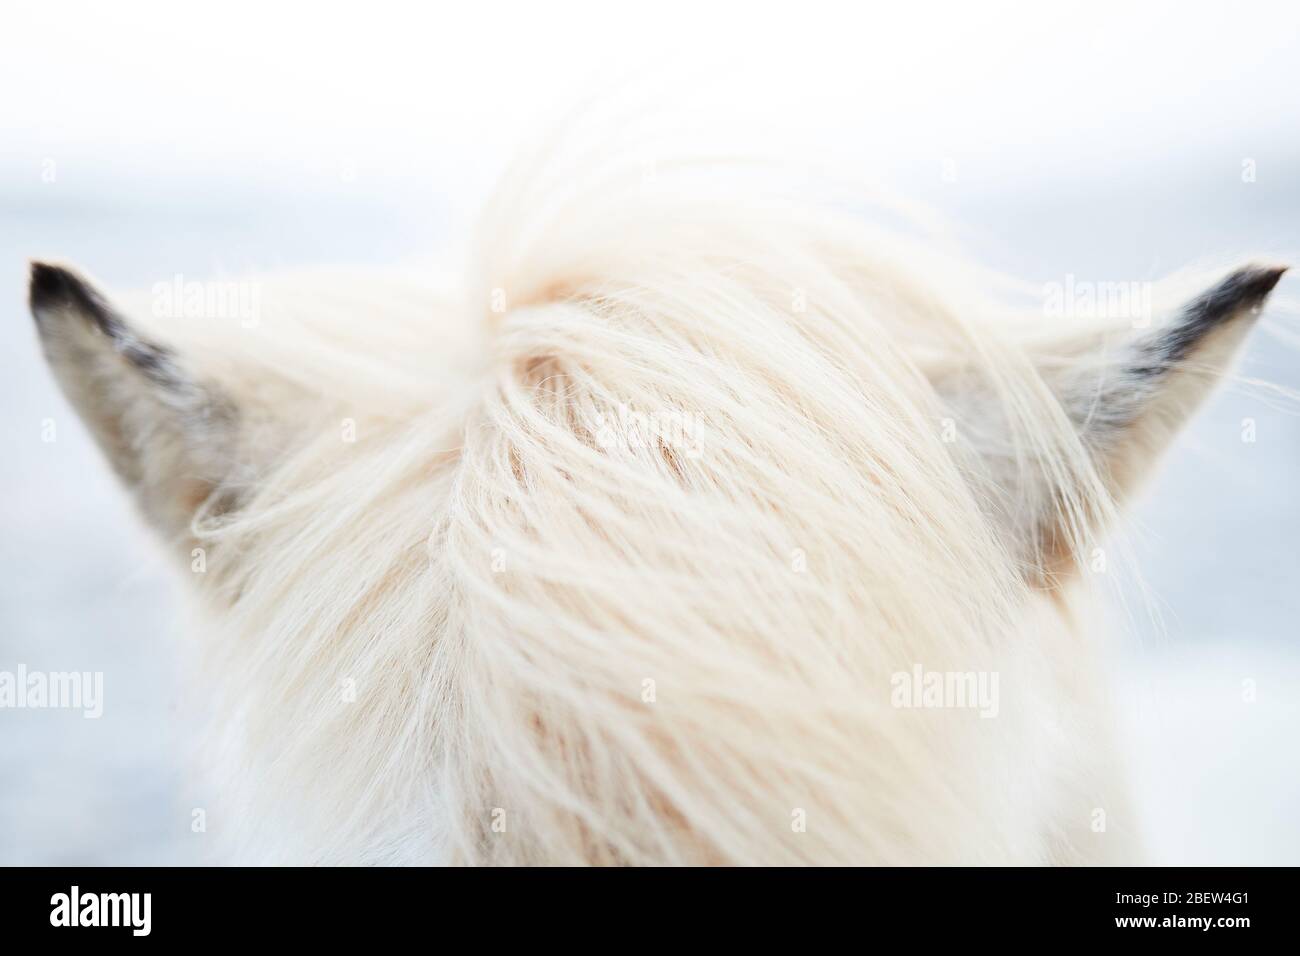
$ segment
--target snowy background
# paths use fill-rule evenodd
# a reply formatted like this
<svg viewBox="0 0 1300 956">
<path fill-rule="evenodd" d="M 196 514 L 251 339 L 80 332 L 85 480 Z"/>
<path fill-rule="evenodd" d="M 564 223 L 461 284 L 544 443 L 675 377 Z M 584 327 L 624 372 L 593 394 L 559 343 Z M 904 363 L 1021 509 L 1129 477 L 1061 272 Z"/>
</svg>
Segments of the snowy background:
<svg viewBox="0 0 1300 956">
<path fill-rule="evenodd" d="M 383 263 L 422 254 L 455 233 L 524 135 L 609 82 L 650 77 L 687 120 L 715 130 L 719 116 L 802 156 L 854 167 L 963 222 L 975 255 L 1034 281 L 1149 279 L 1202 256 L 1300 250 L 1300 8 L 1293 4 L 1081 4 L 890 9 L 695 4 L 479 4 L 419 12 L 374 2 L 308 16 L 237 3 L 181 15 L 166 5 L 10 4 L 0 36 L 0 303 L 0 669 L 103 670 L 106 712 L 97 722 L 70 711 L 0 710 L 0 863 L 170 863 L 201 858 L 180 769 L 188 709 L 175 678 L 181 634 L 167 573 L 43 365 L 23 298 L 28 256 L 68 258 L 117 289 L 289 265 Z M 1300 423 L 1295 407 L 1252 390 L 1223 390 L 1184 436 L 1135 513 L 1142 569 L 1163 616 L 1163 629 L 1139 621 L 1116 672 L 1129 764 L 1152 860 L 1173 863 L 1300 863 L 1300 559 Z M 1271 317 L 1252 340 L 1242 373 L 1300 390 L 1300 352 L 1284 319 Z M 1242 419 L 1257 421 L 1254 444 L 1240 441 Z M 58 441 L 41 441 L 43 420 L 57 422 Z M 1278 294 L 1294 298 L 1300 279 L 1287 277 Z"/>
</svg>

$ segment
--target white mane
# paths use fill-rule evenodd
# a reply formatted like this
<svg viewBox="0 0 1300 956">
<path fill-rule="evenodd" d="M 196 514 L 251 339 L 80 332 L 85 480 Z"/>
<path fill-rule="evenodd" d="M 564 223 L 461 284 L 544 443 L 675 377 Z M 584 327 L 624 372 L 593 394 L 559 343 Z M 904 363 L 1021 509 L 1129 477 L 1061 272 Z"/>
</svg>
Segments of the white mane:
<svg viewBox="0 0 1300 956">
<path fill-rule="evenodd" d="M 1074 409 L 1132 370 L 1101 349 L 1130 328 L 1115 322 L 1053 324 L 995 303 L 977 270 L 885 236 L 848 211 L 774 198 L 704 198 L 666 183 L 579 176 L 540 162 L 513 171 L 486 215 L 463 289 L 440 293 L 416 277 L 381 274 L 265 279 L 260 324 L 244 331 L 142 320 L 203 381 L 218 381 L 239 409 L 238 468 L 222 478 L 181 547 L 205 550 L 198 622 L 208 633 L 201 684 L 217 686 L 219 809 L 208 825 L 251 861 L 534 863 L 1003 863 L 1126 857 L 1124 798 L 1112 775 L 1092 640 L 1075 621 L 1070 598 L 1130 468 L 1112 449 L 1137 413 L 1092 434 Z M 999 675 L 996 720 L 971 710 L 899 708 L 890 681 L 915 669 Z M 1109 839 L 1094 832 L 1098 808 L 1112 814 Z"/>
</svg>

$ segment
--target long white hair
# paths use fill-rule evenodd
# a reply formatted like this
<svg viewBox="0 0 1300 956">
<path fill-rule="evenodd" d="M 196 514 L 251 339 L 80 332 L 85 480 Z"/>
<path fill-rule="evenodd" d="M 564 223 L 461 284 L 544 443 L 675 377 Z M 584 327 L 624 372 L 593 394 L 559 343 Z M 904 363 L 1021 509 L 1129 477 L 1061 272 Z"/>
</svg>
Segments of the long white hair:
<svg viewBox="0 0 1300 956">
<path fill-rule="evenodd" d="M 261 278 L 261 318 L 253 329 L 169 322 L 66 292 L 37 266 L 32 297 L 56 372 L 92 349 L 58 344 L 76 333 L 118 343 L 96 361 L 103 381 L 162 366 L 139 388 L 173 395 L 124 414 L 98 406 L 130 440 L 105 447 L 182 560 L 201 550 L 206 570 L 194 580 L 218 741 L 207 754 L 224 807 L 210 822 L 245 860 L 276 862 L 647 863 L 994 863 L 1126 858 L 1124 799 L 1108 748 L 1095 641 L 1073 611 L 1084 568 L 1119 501 L 1224 363 L 1279 269 L 1241 269 L 1179 312 L 1170 306 L 1207 283 L 1187 275 L 1154 288 L 1150 332 L 1130 314 L 1070 322 L 1006 304 L 1011 284 L 879 228 L 848 206 L 680 184 L 677 172 L 580 168 L 530 153 L 487 208 L 460 288 L 437 288 L 426 276 L 391 272 Z M 900 674 L 997 675 L 993 711 L 899 700 Z M 59 331 L 63 313 L 103 307 L 154 360 L 136 361 L 109 322 Z M 1116 816 L 1108 842 L 1091 826 L 1100 807 Z"/>
</svg>

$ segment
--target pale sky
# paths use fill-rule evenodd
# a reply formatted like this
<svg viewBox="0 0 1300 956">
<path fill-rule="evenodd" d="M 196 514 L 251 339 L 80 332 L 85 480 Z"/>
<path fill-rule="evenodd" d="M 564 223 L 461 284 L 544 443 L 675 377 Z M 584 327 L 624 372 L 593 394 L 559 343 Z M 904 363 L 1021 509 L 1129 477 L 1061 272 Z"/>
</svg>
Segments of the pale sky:
<svg viewBox="0 0 1300 956">
<path fill-rule="evenodd" d="M 0 198 L 30 189 L 43 160 L 54 157 L 67 190 L 95 194 L 107 180 L 166 192 L 170 183 L 202 182 L 216 174 L 308 191 L 348 168 L 360 169 L 373 188 L 431 183 L 470 171 L 486 179 L 522 137 L 590 94 L 621 85 L 673 104 L 711 126 L 734 124 L 796 153 L 829 153 L 896 171 L 949 159 L 996 191 L 1030 184 L 1046 170 L 1096 177 L 1208 150 L 1279 164 L 1300 155 L 1299 3 L 983 4 L 723 4 L 670 1 L 651 4 L 592 2 L 320 5 L 283 8 L 260 1 L 178 8 L 163 2 L 124 4 L 44 2 L 6 5 L 0 50 Z"/>
</svg>

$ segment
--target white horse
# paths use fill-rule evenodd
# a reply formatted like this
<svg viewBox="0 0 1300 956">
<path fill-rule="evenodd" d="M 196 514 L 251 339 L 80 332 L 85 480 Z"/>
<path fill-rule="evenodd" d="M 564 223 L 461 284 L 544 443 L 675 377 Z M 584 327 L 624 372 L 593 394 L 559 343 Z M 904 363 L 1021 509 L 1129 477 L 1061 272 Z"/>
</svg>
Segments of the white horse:
<svg viewBox="0 0 1300 956">
<path fill-rule="evenodd" d="M 206 758 L 224 798 L 208 819 L 238 859 L 256 862 L 898 864 L 1132 861 L 1140 858 L 1110 737 L 1100 637 L 1083 622 L 1090 562 L 1122 503 L 1231 359 L 1283 269 L 1246 265 L 1195 287 L 1174 280 L 1137 296 L 1141 309 L 1005 309 L 990 298 L 978 272 L 877 234 L 855 216 L 802 203 L 657 195 L 599 180 L 589 187 L 542 175 L 511 179 L 486 216 L 465 287 L 450 295 L 414 276 L 381 273 L 249 279 L 238 316 L 177 308 L 185 287 L 164 282 L 139 304 L 115 303 L 72 268 L 33 263 L 29 294 L 53 374 L 191 583 L 204 667 L 218 717 Z"/>
</svg>

